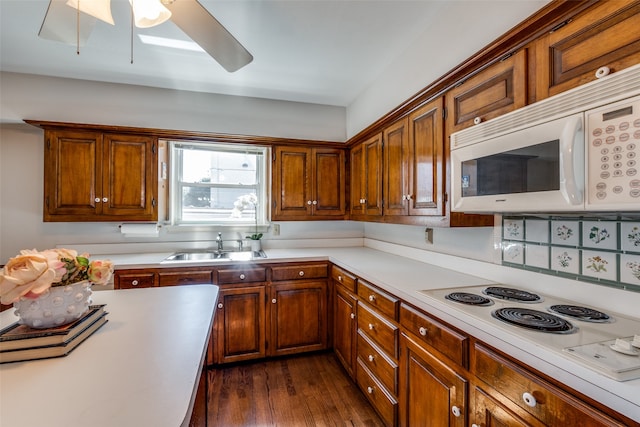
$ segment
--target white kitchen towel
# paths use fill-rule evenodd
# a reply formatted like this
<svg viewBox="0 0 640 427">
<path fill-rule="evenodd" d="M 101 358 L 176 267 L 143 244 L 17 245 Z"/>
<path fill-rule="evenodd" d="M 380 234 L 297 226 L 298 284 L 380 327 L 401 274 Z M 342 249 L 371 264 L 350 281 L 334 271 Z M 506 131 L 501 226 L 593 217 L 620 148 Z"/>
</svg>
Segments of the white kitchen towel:
<svg viewBox="0 0 640 427">
<path fill-rule="evenodd" d="M 136 237 L 159 237 L 159 224 L 155 223 L 131 223 L 129 224 L 121 224 L 120 229 L 121 233 L 127 238 Z"/>
</svg>

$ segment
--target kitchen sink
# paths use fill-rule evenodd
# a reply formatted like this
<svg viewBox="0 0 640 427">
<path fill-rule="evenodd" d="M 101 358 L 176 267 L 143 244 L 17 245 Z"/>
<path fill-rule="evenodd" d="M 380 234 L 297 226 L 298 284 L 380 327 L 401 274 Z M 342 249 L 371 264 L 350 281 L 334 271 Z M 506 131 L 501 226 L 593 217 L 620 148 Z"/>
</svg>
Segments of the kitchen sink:
<svg viewBox="0 0 640 427">
<path fill-rule="evenodd" d="M 267 257 L 264 251 L 260 250 L 261 251 L 193 251 L 177 252 L 164 259 L 164 261 L 173 262 L 187 262 L 210 261 L 237 261 L 250 260 Z"/>
</svg>

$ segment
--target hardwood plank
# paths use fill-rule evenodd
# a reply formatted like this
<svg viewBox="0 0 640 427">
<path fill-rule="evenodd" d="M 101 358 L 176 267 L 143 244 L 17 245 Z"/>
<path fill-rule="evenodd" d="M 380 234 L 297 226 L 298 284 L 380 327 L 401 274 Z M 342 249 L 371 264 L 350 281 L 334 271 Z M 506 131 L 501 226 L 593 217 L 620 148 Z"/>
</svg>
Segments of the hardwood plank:
<svg viewBox="0 0 640 427">
<path fill-rule="evenodd" d="M 376 427 L 384 425 L 355 384 L 339 365 L 333 353 L 324 352 L 262 361 L 220 368 L 208 371 L 209 390 L 208 403 L 208 425 L 229 427 L 234 426 L 363 426 Z"/>
</svg>

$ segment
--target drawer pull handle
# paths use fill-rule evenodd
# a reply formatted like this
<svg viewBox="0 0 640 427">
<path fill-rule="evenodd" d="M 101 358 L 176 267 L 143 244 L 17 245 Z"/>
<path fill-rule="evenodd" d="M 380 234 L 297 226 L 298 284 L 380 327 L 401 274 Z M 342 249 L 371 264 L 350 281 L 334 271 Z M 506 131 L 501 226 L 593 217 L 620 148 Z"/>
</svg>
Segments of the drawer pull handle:
<svg viewBox="0 0 640 427">
<path fill-rule="evenodd" d="M 451 409 L 452 412 L 455 417 L 460 417 L 461 413 L 461 411 L 459 407 L 455 406 L 454 405 Z"/>
<path fill-rule="evenodd" d="M 524 403 L 530 407 L 536 407 L 537 403 L 537 401 L 536 399 L 531 393 L 525 392 L 522 396 Z"/>
<path fill-rule="evenodd" d="M 274 298 L 270 301 L 274 304 L 276 304 L 277 300 Z"/>
<path fill-rule="evenodd" d="M 222 309 L 224 307 L 222 303 L 219 303 L 217 307 L 220 309 Z"/>
<path fill-rule="evenodd" d="M 374 390 L 374 388 L 370 386 L 366 388 L 368 389 L 367 390 L 368 394 L 373 394 Z"/>
<path fill-rule="evenodd" d="M 338 277 L 338 281 L 341 282 L 343 281 L 342 277 L 340 274 Z"/>
<path fill-rule="evenodd" d="M 375 359 L 373 355 L 369 355 L 368 358 L 368 359 L 370 362 L 374 362 Z"/>
<path fill-rule="evenodd" d="M 132 286 L 136 286 L 140 283 L 139 282 L 138 280 L 134 280 L 131 282 Z"/>
<path fill-rule="evenodd" d="M 356 316 L 355 313 L 351 313 L 350 316 L 351 319 L 355 319 Z"/>
<path fill-rule="evenodd" d="M 419 334 L 422 336 L 426 336 L 428 331 L 425 327 L 420 327 L 419 330 Z"/>
<path fill-rule="evenodd" d="M 375 294 L 374 296 L 373 294 L 369 296 L 368 299 L 370 302 L 374 302 L 375 300 Z"/>
<path fill-rule="evenodd" d="M 242 280 L 244 280 L 246 278 L 245 274 L 240 274 L 239 278 Z"/>
<path fill-rule="evenodd" d="M 298 273 L 300 277 L 304 276 L 305 275 L 304 271 L 299 271 L 299 273 Z"/>
<path fill-rule="evenodd" d="M 370 323 L 368 325 L 369 330 L 374 330 L 374 325 Z"/>
</svg>

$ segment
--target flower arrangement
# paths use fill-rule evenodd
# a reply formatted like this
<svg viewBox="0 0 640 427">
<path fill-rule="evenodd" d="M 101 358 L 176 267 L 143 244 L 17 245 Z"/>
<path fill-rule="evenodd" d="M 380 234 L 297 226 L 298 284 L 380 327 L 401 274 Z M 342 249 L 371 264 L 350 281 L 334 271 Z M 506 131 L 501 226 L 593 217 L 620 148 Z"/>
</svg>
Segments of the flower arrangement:
<svg viewBox="0 0 640 427">
<path fill-rule="evenodd" d="M 108 260 L 96 260 L 90 261 L 88 254 L 79 255 L 75 250 L 65 249 L 50 249 L 39 252 L 34 250 L 22 250 L 19 255 L 10 259 L 0 273 L 0 302 L 4 304 L 10 304 L 18 300 L 22 297 L 35 299 L 51 287 L 64 286 L 87 280 L 93 284 L 104 285 L 109 282 L 113 273 L 113 263 Z"/>
<path fill-rule="evenodd" d="M 230 216 L 240 218 L 244 209 L 251 205 L 255 207 L 255 229 L 254 233 L 247 236 L 248 239 L 253 240 L 260 240 L 263 236 L 263 234 L 258 232 L 258 213 L 257 211 L 258 201 L 257 197 L 255 193 L 245 195 L 241 196 L 234 202 L 234 207 Z"/>
</svg>

